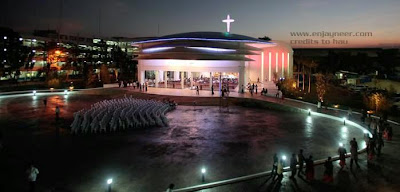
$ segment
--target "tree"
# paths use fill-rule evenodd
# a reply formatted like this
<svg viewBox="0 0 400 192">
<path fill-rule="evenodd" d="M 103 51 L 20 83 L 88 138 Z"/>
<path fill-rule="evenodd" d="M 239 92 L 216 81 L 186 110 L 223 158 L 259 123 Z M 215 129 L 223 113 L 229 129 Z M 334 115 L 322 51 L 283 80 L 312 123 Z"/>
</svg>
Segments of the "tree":
<svg viewBox="0 0 400 192">
<path fill-rule="evenodd" d="M 94 69 L 93 70 L 93 65 L 84 64 L 83 71 L 84 81 L 86 85 L 86 87 L 90 87 L 94 85 L 96 80 L 96 76 L 93 71 Z"/>
<path fill-rule="evenodd" d="M 100 70 L 100 76 L 101 80 L 103 83 L 104 84 L 110 83 L 110 74 L 108 70 L 108 67 L 104 64 L 102 64 Z"/>
<path fill-rule="evenodd" d="M 294 94 L 296 90 L 296 83 L 295 79 L 291 78 L 285 78 L 284 80 L 280 82 L 281 86 L 280 86 L 282 91 L 283 91 L 284 94 Z"/>
<path fill-rule="evenodd" d="M 324 96 L 326 93 L 328 89 L 329 77 L 330 76 L 326 76 L 320 73 L 318 73 L 314 76 L 316 76 L 316 90 L 319 101 L 323 102 L 324 100 Z"/>
<path fill-rule="evenodd" d="M 133 77 L 136 71 L 137 63 L 137 61 L 132 60 L 132 59 L 126 52 L 122 51 L 120 47 L 116 46 L 114 46 L 111 55 L 112 53 L 112 57 L 113 65 L 115 65 L 115 67 L 120 69 L 120 72 L 119 79 L 125 80 L 129 79 Z"/>
<path fill-rule="evenodd" d="M 312 61 L 309 61 L 305 63 L 304 63 L 307 68 L 309 69 L 308 74 L 308 80 L 309 78 L 308 87 L 308 93 L 312 92 L 311 91 L 311 78 L 313 69 L 317 67 L 318 65 L 314 60 L 310 60 Z"/>
<path fill-rule="evenodd" d="M 374 92 L 376 93 L 372 93 L 364 98 L 364 102 L 369 109 L 375 110 L 376 113 L 382 113 L 386 112 L 390 109 L 391 105 L 391 104 L 386 95 L 383 94 L 378 92 Z"/>
</svg>

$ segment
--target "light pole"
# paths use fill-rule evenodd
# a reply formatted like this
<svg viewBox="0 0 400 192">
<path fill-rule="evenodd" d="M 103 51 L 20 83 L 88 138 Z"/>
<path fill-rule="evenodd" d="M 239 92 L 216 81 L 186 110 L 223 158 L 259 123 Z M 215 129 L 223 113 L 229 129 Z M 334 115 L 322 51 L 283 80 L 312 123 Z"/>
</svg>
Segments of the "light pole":
<svg viewBox="0 0 400 192">
<path fill-rule="evenodd" d="M 202 177 L 202 181 L 204 184 L 205 180 L 205 177 L 206 169 L 204 168 L 201 169 Z"/>
<path fill-rule="evenodd" d="M 111 179 L 110 177 L 107 181 L 108 188 L 108 192 L 111 192 L 111 185 L 113 181 L 112 177 Z"/>
<path fill-rule="evenodd" d="M 308 109 L 308 114 L 310 117 L 311 113 L 311 109 Z"/>
</svg>

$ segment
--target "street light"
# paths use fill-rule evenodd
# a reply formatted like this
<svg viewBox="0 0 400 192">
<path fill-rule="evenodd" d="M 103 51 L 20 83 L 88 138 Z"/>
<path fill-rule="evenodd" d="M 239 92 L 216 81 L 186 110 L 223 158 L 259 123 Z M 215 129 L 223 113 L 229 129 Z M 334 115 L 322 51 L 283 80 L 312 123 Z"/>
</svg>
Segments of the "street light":
<svg viewBox="0 0 400 192">
<path fill-rule="evenodd" d="M 282 157 L 283 162 L 284 160 L 285 162 L 287 158 L 284 154 Z"/>
<path fill-rule="evenodd" d="M 202 182 L 205 182 L 205 177 L 206 169 L 204 167 L 201 169 L 202 177 Z"/>
<path fill-rule="evenodd" d="M 112 177 L 111 179 L 110 177 L 107 181 L 108 188 L 108 192 L 111 192 L 111 185 L 113 181 Z"/>
<path fill-rule="evenodd" d="M 36 90 L 33 91 L 33 96 L 36 96 Z"/>
</svg>

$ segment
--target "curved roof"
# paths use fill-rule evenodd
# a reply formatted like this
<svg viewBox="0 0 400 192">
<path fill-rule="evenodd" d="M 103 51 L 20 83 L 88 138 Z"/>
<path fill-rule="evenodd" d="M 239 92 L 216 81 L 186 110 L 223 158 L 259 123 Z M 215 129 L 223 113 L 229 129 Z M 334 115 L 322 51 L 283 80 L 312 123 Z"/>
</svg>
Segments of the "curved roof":
<svg viewBox="0 0 400 192">
<path fill-rule="evenodd" d="M 242 35 L 234 34 L 230 33 L 214 32 L 189 32 L 187 33 L 183 33 L 168 35 L 160 37 L 152 38 L 146 40 L 133 42 L 135 44 L 148 43 L 165 41 L 186 40 L 212 41 L 222 41 L 233 42 L 254 43 L 263 43 L 270 44 L 271 42 L 255 38 Z"/>
</svg>

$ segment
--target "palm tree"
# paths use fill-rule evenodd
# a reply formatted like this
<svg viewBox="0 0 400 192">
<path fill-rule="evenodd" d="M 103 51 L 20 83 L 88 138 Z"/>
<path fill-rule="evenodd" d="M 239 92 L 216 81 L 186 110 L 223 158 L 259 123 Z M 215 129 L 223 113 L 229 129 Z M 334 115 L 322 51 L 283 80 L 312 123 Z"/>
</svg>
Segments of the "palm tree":
<svg viewBox="0 0 400 192">
<path fill-rule="evenodd" d="M 302 80 L 303 78 L 302 90 L 305 90 L 305 83 L 306 69 L 308 69 L 307 74 L 308 72 L 308 93 L 312 92 L 311 91 L 311 82 L 312 70 L 318 66 L 318 63 L 316 62 L 312 59 L 301 56 L 300 56 L 296 58 L 296 63 L 297 61 L 298 66 L 302 66 L 300 67 L 298 67 L 298 71 L 300 74 L 300 69 L 301 67 L 302 73 Z M 298 74 L 298 78 L 299 80 L 299 76 Z"/>
<path fill-rule="evenodd" d="M 314 60 L 309 60 L 303 64 L 309 69 L 308 73 L 309 72 L 308 76 L 309 80 L 308 85 L 308 93 L 312 92 L 311 91 L 311 78 L 313 69 L 317 67 L 318 66 L 318 62 L 317 64 Z"/>
</svg>

